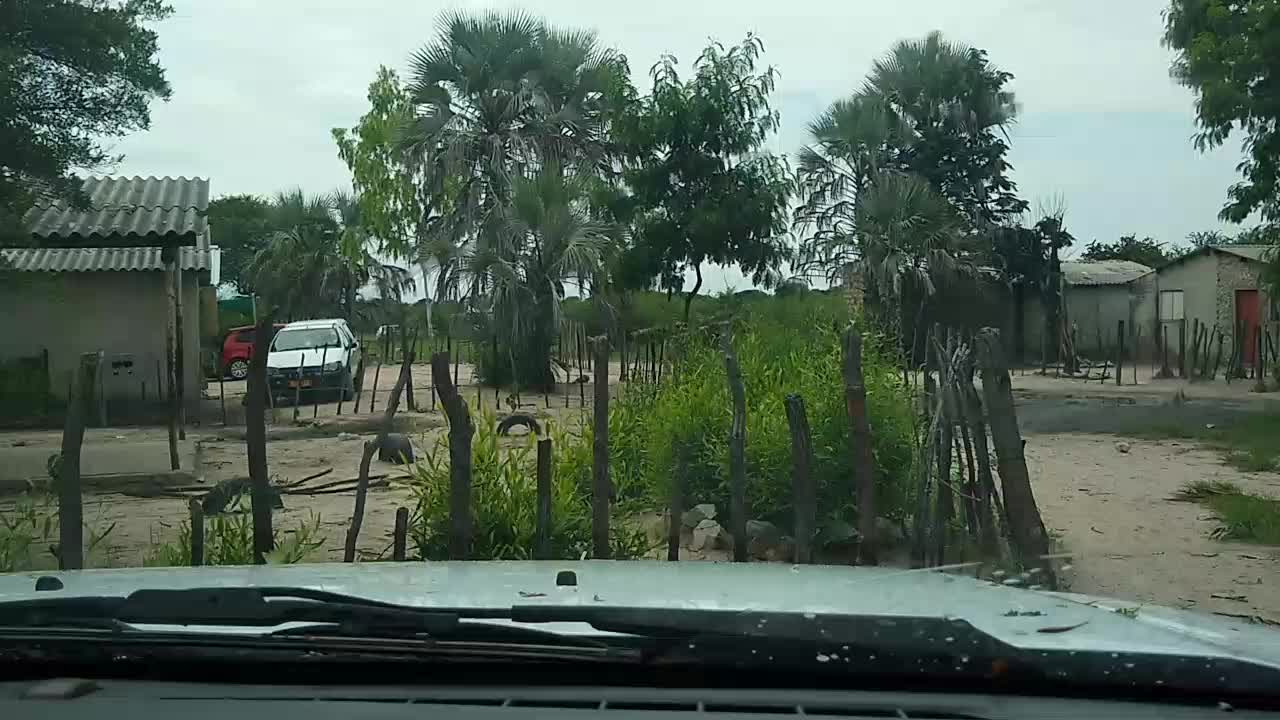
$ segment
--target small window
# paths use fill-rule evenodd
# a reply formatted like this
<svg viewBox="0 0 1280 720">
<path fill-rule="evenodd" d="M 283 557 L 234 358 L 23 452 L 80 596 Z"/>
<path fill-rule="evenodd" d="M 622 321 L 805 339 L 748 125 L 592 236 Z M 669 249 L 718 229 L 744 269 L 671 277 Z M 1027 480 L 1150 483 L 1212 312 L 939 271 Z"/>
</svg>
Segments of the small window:
<svg viewBox="0 0 1280 720">
<path fill-rule="evenodd" d="M 1184 319 L 1183 290 L 1160 291 L 1159 316 L 1161 321 L 1176 321 Z"/>
<path fill-rule="evenodd" d="M 255 338 L 255 330 L 246 330 L 238 333 L 235 340 L 240 343 L 253 343 Z"/>
</svg>

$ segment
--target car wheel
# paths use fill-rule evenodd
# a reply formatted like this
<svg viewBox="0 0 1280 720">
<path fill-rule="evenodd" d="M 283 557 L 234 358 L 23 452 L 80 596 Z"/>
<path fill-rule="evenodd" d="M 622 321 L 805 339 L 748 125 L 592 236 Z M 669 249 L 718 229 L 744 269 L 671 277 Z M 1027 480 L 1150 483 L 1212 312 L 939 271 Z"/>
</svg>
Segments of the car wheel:
<svg viewBox="0 0 1280 720">
<path fill-rule="evenodd" d="M 247 360 L 242 359 L 238 359 L 231 362 L 228 368 L 228 373 L 234 380 L 242 380 L 248 377 L 249 371 L 249 364 Z"/>
<path fill-rule="evenodd" d="M 343 385 L 343 399 L 347 401 L 354 399 L 356 393 L 362 384 L 363 376 L 363 365 L 360 365 L 357 369 L 356 373 L 354 377 L 348 372 Z"/>
</svg>

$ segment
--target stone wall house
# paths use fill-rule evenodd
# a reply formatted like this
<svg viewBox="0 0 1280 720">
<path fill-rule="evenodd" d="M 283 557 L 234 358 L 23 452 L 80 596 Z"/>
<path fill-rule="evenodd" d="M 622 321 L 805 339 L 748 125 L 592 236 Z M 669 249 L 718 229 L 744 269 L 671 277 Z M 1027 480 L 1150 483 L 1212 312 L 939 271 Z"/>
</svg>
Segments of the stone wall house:
<svg viewBox="0 0 1280 720">
<path fill-rule="evenodd" d="M 1151 347 L 1157 356 L 1162 354 L 1167 343 L 1170 364 L 1176 366 L 1180 347 L 1190 354 L 1197 327 L 1205 327 L 1207 332 L 1225 338 L 1224 363 L 1235 341 L 1242 340 L 1244 346 L 1243 367 L 1251 367 L 1255 360 L 1257 334 L 1270 328 L 1273 343 L 1280 342 L 1276 334 L 1278 316 L 1275 298 L 1270 297 L 1260 281 L 1261 272 L 1272 247 L 1259 245 L 1220 245 L 1202 247 L 1159 268 L 1144 288 L 1138 307 L 1143 333 L 1154 340 L 1158 329 L 1162 334 L 1160 343 Z"/>
</svg>

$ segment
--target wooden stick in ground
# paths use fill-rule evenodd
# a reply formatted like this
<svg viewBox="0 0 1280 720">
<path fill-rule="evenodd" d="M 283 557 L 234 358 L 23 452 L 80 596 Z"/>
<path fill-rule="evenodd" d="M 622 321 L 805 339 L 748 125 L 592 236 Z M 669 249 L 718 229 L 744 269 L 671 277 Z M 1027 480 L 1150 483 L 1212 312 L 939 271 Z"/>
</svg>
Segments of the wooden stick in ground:
<svg viewBox="0 0 1280 720">
<path fill-rule="evenodd" d="M 449 558 L 453 560 L 468 559 L 471 545 L 472 439 L 475 432 L 475 427 L 467 405 L 449 376 L 449 355 L 437 353 L 432 359 L 432 374 L 443 409 L 449 424 L 448 437 L 450 465 L 450 481 Z"/>
<path fill-rule="evenodd" d="M 1118 320 L 1117 331 L 1117 349 L 1115 373 L 1115 383 L 1118 387 L 1122 385 L 1122 365 L 1124 357 L 1124 320 Z"/>
<path fill-rule="evenodd" d="M 987 440 L 987 430 L 980 399 L 970 373 L 966 371 L 964 378 L 960 379 L 960 397 L 964 412 L 968 431 L 966 435 L 973 445 L 973 454 L 976 461 L 976 483 L 978 487 L 980 535 L 979 542 L 985 556 L 994 558 L 998 551 L 998 537 L 991 510 L 993 505 L 1002 527 L 1008 527 L 1000 497 L 996 491 L 990 461 L 990 452 Z"/>
<path fill-rule="evenodd" d="M 189 502 L 190 522 L 190 563 L 192 567 L 198 567 L 204 565 L 204 525 L 203 508 L 199 497 L 192 497 Z"/>
<path fill-rule="evenodd" d="M 862 361 L 862 336 L 856 327 L 851 324 L 844 333 L 842 369 L 847 413 L 851 428 L 851 448 L 856 486 L 860 540 L 858 561 L 864 565 L 875 565 L 879 561 L 875 542 L 876 510 L 875 503 L 875 473 L 866 403 L 866 392 Z"/>
<path fill-rule="evenodd" d="M 84 398 L 83 391 L 87 383 L 87 372 L 81 359 L 77 356 L 77 365 L 71 381 L 61 447 L 61 463 L 58 481 L 59 515 L 59 544 L 58 551 L 59 569 L 83 569 L 83 517 L 80 470 L 81 450 L 84 433 Z"/>
<path fill-rule="evenodd" d="M 808 564 L 812 562 L 811 546 L 816 522 L 816 492 L 811 471 L 812 463 L 812 451 L 810 431 L 803 399 L 795 394 L 786 396 L 784 403 L 790 431 L 793 466 L 793 500 L 795 511 L 795 564 Z"/>
<path fill-rule="evenodd" d="M 679 557 L 684 509 L 683 511 L 684 497 L 683 488 L 684 468 L 677 454 L 677 464 L 676 471 L 670 479 L 671 484 L 670 505 L 668 522 L 667 561 L 678 561 Z M 735 540 L 735 555 L 737 545 Z"/>
<path fill-rule="evenodd" d="M 592 529 L 593 558 L 606 559 L 610 557 L 610 538 L 609 513 L 612 494 L 608 463 L 609 431 L 609 362 L 610 346 L 608 336 L 603 334 L 593 339 L 594 352 L 593 439 Z"/>
<path fill-rule="evenodd" d="M 268 553 L 273 549 L 274 541 L 271 516 L 273 499 L 270 491 L 266 451 L 265 400 L 271 393 L 267 378 L 267 359 L 273 334 L 273 313 L 268 311 L 260 314 L 254 337 L 254 351 L 250 361 L 246 403 L 246 446 L 250 478 L 255 560 L 256 564 L 264 564 Z"/>
<path fill-rule="evenodd" d="M 746 463 L 745 451 L 746 439 L 746 423 L 745 388 L 739 363 L 733 347 L 731 330 L 727 322 L 721 337 L 728 384 L 732 403 L 732 422 L 728 443 L 729 453 L 730 507 L 729 530 L 733 540 L 733 558 L 735 562 L 745 562 L 748 558 L 747 552 Z"/>
<path fill-rule="evenodd" d="M 997 458 L 1009 528 L 1015 550 L 1024 564 L 1041 568 L 1045 585 L 1051 588 L 1057 586 L 1051 563 L 1046 557 L 1050 554 L 1049 540 L 1032 491 L 1015 410 L 1010 379 L 999 332 L 996 328 L 985 328 L 977 335 L 976 346 L 992 439 Z"/>
<path fill-rule="evenodd" d="M 297 372 L 297 377 L 295 381 L 295 402 L 292 416 L 295 421 L 299 419 L 300 409 L 300 400 L 303 382 L 303 376 L 305 369 L 304 365 L 305 355 L 305 350 L 300 352 L 300 357 Z"/>
<path fill-rule="evenodd" d="M 396 511 L 393 535 L 393 550 L 392 557 L 394 561 L 401 562 L 406 560 L 407 536 L 409 512 L 407 507 L 398 507 Z"/>
<path fill-rule="evenodd" d="M 381 367 L 383 362 L 381 357 L 379 357 L 375 369 L 375 374 L 373 386 L 371 390 L 369 402 L 369 411 L 370 413 L 374 412 L 376 397 Z"/>
<path fill-rule="evenodd" d="M 175 332 L 174 327 L 176 308 L 175 283 L 173 279 L 176 273 L 176 248 L 166 248 L 161 252 L 166 266 L 166 275 L 164 281 L 166 295 L 165 346 L 165 375 L 167 390 L 168 412 L 167 424 L 169 453 L 171 469 L 176 471 L 181 468 L 177 446 L 179 429 L 178 407 L 179 403 L 177 393 L 175 369 Z"/>
<path fill-rule="evenodd" d="M 1225 336 L 1219 332 L 1217 339 L 1217 348 L 1212 373 L 1208 378 L 1212 379 L 1216 378 L 1221 361 L 1224 348 Z"/>
<path fill-rule="evenodd" d="M 182 267 L 175 261 L 172 277 L 176 301 L 174 307 L 175 337 L 175 359 L 174 370 L 176 394 L 176 412 L 179 440 L 186 440 L 185 417 L 186 408 L 185 343 L 184 320 L 184 308 L 182 288 Z"/>
<path fill-rule="evenodd" d="M 322 357 L 315 384 L 312 389 L 313 403 L 313 420 L 318 417 L 318 406 L 322 389 L 324 367 L 327 361 L 327 353 L 328 345 L 326 344 L 322 349 Z"/>
<path fill-rule="evenodd" d="M 361 459 L 352 520 L 346 538 L 344 548 L 344 562 L 354 562 L 358 538 L 362 525 L 369 480 L 370 465 L 374 454 L 385 442 L 388 434 L 393 426 L 394 416 L 398 408 L 401 394 L 409 381 L 412 369 L 413 352 L 409 351 L 402 356 L 400 373 L 394 386 L 375 440 L 365 442 Z"/>
<path fill-rule="evenodd" d="M 542 437 L 537 442 L 536 471 L 536 523 L 534 553 L 534 558 L 540 560 L 551 559 L 550 539 L 552 516 L 552 441 L 550 437 Z"/>
</svg>

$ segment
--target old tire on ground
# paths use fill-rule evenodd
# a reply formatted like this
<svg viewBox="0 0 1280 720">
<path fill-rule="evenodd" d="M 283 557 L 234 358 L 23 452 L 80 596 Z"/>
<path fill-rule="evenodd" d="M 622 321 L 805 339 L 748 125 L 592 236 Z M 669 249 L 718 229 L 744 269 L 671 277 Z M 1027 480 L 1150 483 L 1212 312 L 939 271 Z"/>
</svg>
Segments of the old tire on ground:
<svg viewBox="0 0 1280 720">
<path fill-rule="evenodd" d="M 249 364 L 247 360 L 243 359 L 236 359 L 229 364 L 227 370 L 228 375 L 235 380 L 242 380 L 246 379 L 249 372 Z"/>
<path fill-rule="evenodd" d="M 536 435 L 541 435 L 541 427 L 537 420 L 531 415 L 522 413 L 513 413 L 499 421 L 497 428 L 498 434 L 505 436 L 513 426 L 521 425 L 527 428 Z"/>
<path fill-rule="evenodd" d="M 388 433 L 378 450 L 378 457 L 380 461 L 399 465 L 414 462 L 415 458 L 413 448 L 409 440 L 405 435 L 397 433 Z"/>
</svg>

